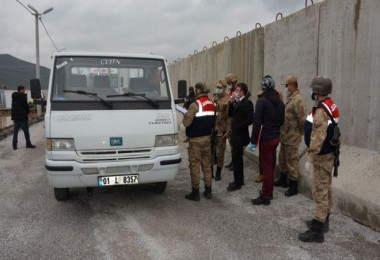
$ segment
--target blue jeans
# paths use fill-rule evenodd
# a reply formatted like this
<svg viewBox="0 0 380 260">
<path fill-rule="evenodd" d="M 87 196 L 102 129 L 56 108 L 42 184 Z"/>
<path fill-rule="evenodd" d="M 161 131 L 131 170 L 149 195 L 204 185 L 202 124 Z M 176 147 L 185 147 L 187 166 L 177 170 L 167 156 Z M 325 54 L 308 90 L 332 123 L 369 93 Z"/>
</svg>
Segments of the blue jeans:
<svg viewBox="0 0 380 260">
<path fill-rule="evenodd" d="M 18 133 L 20 128 L 23 130 L 26 142 L 26 145 L 30 145 L 31 144 L 30 137 L 28 120 L 21 120 L 23 121 L 18 120 L 14 120 L 14 122 L 13 141 L 12 143 L 14 147 L 17 147 L 18 139 Z"/>
</svg>

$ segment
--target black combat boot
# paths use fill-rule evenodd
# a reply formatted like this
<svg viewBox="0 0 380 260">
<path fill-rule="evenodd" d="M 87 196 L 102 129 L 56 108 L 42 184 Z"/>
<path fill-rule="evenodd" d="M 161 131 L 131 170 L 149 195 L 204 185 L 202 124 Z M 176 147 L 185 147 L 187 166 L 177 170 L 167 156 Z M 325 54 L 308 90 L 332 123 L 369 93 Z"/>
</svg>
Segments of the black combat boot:
<svg viewBox="0 0 380 260">
<path fill-rule="evenodd" d="M 288 197 L 293 196 L 298 194 L 298 181 L 289 180 L 289 188 L 285 193 L 286 196 Z"/>
<path fill-rule="evenodd" d="M 217 181 L 221 180 L 221 172 L 222 168 L 221 167 L 217 167 L 217 169 L 215 175 L 215 181 Z"/>
<path fill-rule="evenodd" d="M 280 173 L 280 178 L 276 181 L 274 182 L 274 186 L 279 187 L 287 188 L 288 186 L 287 177 L 287 173 Z"/>
<path fill-rule="evenodd" d="M 330 213 L 326 216 L 325 223 L 323 225 L 323 233 L 328 233 L 329 231 L 329 221 Z M 306 224 L 308 228 L 311 228 L 312 224 L 312 220 L 308 220 L 310 221 L 306 221 Z"/>
<path fill-rule="evenodd" d="M 207 199 L 211 199 L 212 197 L 212 190 L 211 186 L 209 187 L 205 186 L 205 192 L 204 190 L 203 194 Z"/>
<path fill-rule="evenodd" d="M 315 219 L 313 219 L 311 224 L 311 228 L 305 232 L 299 234 L 299 240 L 303 242 L 315 242 L 320 243 L 324 242 L 323 223 Z"/>
<path fill-rule="evenodd" d="M 186 195 L 185 196 L 186 199 L 196 201 L 200 201 L 200 198 L 199 189 L 192 188 L 192 192 L 190 194 Z"/>
</svg>

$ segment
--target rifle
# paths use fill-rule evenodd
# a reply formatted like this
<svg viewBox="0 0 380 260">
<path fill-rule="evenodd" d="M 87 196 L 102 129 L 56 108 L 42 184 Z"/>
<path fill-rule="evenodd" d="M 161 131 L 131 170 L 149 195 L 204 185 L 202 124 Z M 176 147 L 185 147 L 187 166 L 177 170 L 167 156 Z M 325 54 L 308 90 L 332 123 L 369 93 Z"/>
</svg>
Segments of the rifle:
<svg viewBox="0 0 380 260">
<path fill-rule="evenodd" d="M 210 160 L 211 166 L 212 178 L 214 178 L 214 174 L 213 170 L 214 166 L 214 162 L 216 153 L 216 141 L 217 131 L 215 130 L 216 120 L 216 116 L 218 108 L 218 102 L 217 104 L 218 99 L 214 100 L 215 104 L 215 108 L 214 112 L 212 129 L 211 138 L 211 162 Z"/>
</svg>

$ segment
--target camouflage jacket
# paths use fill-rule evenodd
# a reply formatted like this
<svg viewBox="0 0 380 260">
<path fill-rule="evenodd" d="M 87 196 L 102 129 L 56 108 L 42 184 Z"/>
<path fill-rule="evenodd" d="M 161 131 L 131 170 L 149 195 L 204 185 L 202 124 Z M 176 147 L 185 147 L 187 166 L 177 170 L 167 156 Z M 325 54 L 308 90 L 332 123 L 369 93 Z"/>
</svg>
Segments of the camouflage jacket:
<svg viewBox="0 0 380 260">
<path fill-rule="evenodd" d="M 306 118 L 306 104 L 305 100 L 298 91 L 289 96 L 285 104 L 285 121 L 281 129 L 281 133 L 280 137 L 281 143 L 288 145 L 298 145 L 301 141 L 302 136 L 304 133 L 304 126 Z"/>
<path fill-rule="evenodd" d="M 224 96 L 219 96 L 215 101 L 217 108 L 217 114 L 215 126 L 215 130 L 217 131 L 217 136 L 222 136 L 226 131 L 230 131 L 231 129 L 231 117 L 228 116 L 228 111 L 229 101 L 230 97 L 227 95 L 222 95 Z"/>
<path fill-rule="evenodd" d="M 322 148 L 322 147 L 327 135 L 328 121 L 329 120 L 328 115 L 324 112 L 322 108 L 315 109 L 315 113 L 313 117 L 313 122 L 311 135 L 310 140 L 310 144 L 308 152 L 308 161 L 313 162 L 314 158 L 318 155 Z"/>
</svg>

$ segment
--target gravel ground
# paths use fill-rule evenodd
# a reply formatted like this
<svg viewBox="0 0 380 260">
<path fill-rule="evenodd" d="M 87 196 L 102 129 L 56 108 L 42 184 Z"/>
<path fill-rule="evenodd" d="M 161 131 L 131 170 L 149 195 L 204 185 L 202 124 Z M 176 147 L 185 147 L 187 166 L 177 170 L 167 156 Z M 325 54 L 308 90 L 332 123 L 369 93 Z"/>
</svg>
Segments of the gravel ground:
<svg viewBox="0 0 380 260">
<path fill-rule="evenodd" d="M 25 142 L 20 132 L 19 150 L 11 150 L 11 135 L 0 141 L 0 255 L 0 259 L 260 259 L 380 259 L 380 234 L 353 221 L 336 210 L 331 217 L 330 232 L 325 235 L 325 242 L 321 244 L 310 244 L 297 241 L 298 233 L 307 230 L 304 221 L 313 216 L 314 203 L 301 194 L 287 199 L 283 194 L 286 189 L 276 189 L 271 206 L 251 206 L 250 199 L 257 196 L 260 185 L 253 182 L 257 172 L 257 165 L 245 158 L 246 185 L 240 190 L 230 193 L 225 190 L 232 177 L 232 173 L 224 170 L 222 180 L 213 184 L 213 200 L 208 200 L 203 197 L 200 202 L 187 201 L 183 197 L 191 190 L 186 147 L 183 131 L 180 135 L 180 142 L 183 158 L 179 173 L 174 181 L 170 182 L 165 193 L 161 195 L 154 193 L 149 185 L 95 189 L 93 198 L 89 198 L 84 189 L 71 189 L 71 200 L 67 202 L 59 202 L 55 200 L 52 187 L 48 183 L 44 168 L 44 124 L 41 122 L 31 126 L 31 138 L 38 148 L 30 151 L 24 148 Z M 226 152 L 226 162 L 231 156 Z"/>
</svg>

